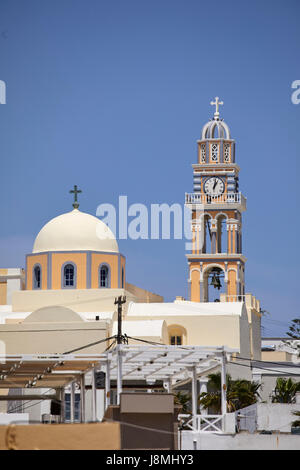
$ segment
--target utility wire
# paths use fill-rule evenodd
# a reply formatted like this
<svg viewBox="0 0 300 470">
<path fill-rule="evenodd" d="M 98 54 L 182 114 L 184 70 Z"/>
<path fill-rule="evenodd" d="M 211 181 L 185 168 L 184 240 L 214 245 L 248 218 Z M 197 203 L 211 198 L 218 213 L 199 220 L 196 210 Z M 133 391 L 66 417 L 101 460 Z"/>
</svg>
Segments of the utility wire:
<svg viewBox="0 0 300 470">
<path fill-rule="evenodd" d="M 111 347 L 115 345 L 116 344 L 116 340 L 115 340 L 106 348 L 105 352 L 109 351 Z"/>
<path fill-rule="evenodd" d="M 283 366 L 285 363 L 277 361 L 267 361 L 255 359 L 246 358 L 238 356 L 237 359 L 240 360 L 249 360 L 253 363 L 256 362 L 268 364 L 274 364 L 278 365 Z M 300 367 L 300 363 L 299 365 L 293 364 L 293 367 Z M 288 362 L 287 360 L 288 364 L 291 364 Z"/>
<path fill-rule="evenodd" d="M 294 376 L 299 378 L 300 374 L 289 372 L 277 370 L 267 368 L 259 366 L 255 366 L 255 368 L 257 368 L 263 370 L 280 373 L 280 374 L 290 376 Z M 253 369 L 253 367 L 252 365 L 242 364 L 237 362 L 229 361 L 227 362 L 234 365 L 238 365 L 243 367 L 247 367 L 251 369 Z"/>
<path fill-rule="evenodd" d="M 82 346 L 78 348 L 72 349 L 74 350 L 67 351 L 61 354 L 70 354 L 89 347 L 102 343 L 108 341 L 112 339 L 115 339 L 115 336 L 113 336 L 111 337 L 105 338 L 101 340 Z"/>
<path fill-rule="evenodd" d="M 64 354 L 70 354 L 89 347 L 114 339 L 114 341 L 106 348 L 105 352 L 111 349 L 110 348 L 116 344 L 117 335 L 97 341 L 63 353 Z M 282 363 L 273 361 L 254 360 L 250 358 L 239 357 L 236 359 L 240 360 L 244 360 L 251 361 L 251 365 L 243 364 L 237 362 L 229 361 L 227 362 L 229 363 L 246 367 L 253 369 L 253 362 L 266 363 L 271 363 L 277 365 L 282 366 Z M 254 367 L 264 370 L 274 372 L 278 372 L 284 375 L 289 375 L 295 376 L 299 377 L 299 374 L 288 372 L 288 374 L 286 372 L 272 369 L 264 367 L 258 365 L 254 365 Z M 133 337 L 126 335 L 126 338 L 145 343 L 152 345 L 158 345 L 162 346 L 164 344 L 156 342 Z M 36 405 L 42 402 L 43 400 L 36 403 L 34 400 L 28 400 L 27 405 L 33 401 L 35 403 L 24 408 L 23 405 L 18 406 L 12 410 L 10 410 L 10 413 L 14 412 L 15 410 L 20 408 L 24 410 Z M 47 392 L 52 389 L 48 389 L 43 395 L 47 393 Z M 300 367 L 300 366 L 293 365 L 293 367 Z"/>
<path fill-rule="evenodd" d="M 153 345 L 159 345 L 161 346 L 165 344 L 161 343 L 147 340 L 144 340 L 142 339 L 129 336 L 127 336 L 127 338 L 137 341 L 143 342 L 146 343 Z"/>
<path fill-rule="evenodd" d="M 31 400 L 23 402 L 21 405 L 18 405 L 7 413 L 12 413 L 20 409 L 23 410 L 27 409 L 31 407 L 39 404 L 45 401 L 43 400 L 39 400 L 41 401 L 36 402 L 36 400 L 31 399 Z M 41 395 L 45 395 L 51 390 L 53 390 L 50 387 L 49 389 L 42 393 Z M 55 399 L 51 399 L 57 403 L 59 403 L 59 400 Z M 27 407 L 23 405 L 30 404 L 32 401 L 33 403 Z M 16 401 L 18 401 L 17 399 Z"/>
<path fill-rule="evenodd" d="M 99 344 L 103 342 L 108 341 L 114 338 L 114 342 L 106 349 L 106 351 L 115 344 L 116 340 L 114 335 L 113 337 L 106 338 L 102 340 L 92 343 L 86 345 L 69 351 L 64 352 L 63 354 L 70 354 L 79 350 L 81 350 L 94 345 Z M 26 402 L 10 410 L 9 413 L 12 413 L 20 409 L 25 410 L 33 406 L 35 406 L 43 402 L 45 400 L 41 400 L 37 402 L 34 400 L 30 400 Z M 41 394 L 44 395 L 48 393 L 51 389 L 50 387 L 49 389 L 45 391 L 45 392 Z M 23 406 L 27 404 L 30 406 L 25 407 Z M 10 381 L 13 385 L 15 383 L 11 381 Z M 59 402 L 59 400 L 55 400 L 53 401 Z M 29 405 L 31 403 L 33 404 Z"/>
</svg>

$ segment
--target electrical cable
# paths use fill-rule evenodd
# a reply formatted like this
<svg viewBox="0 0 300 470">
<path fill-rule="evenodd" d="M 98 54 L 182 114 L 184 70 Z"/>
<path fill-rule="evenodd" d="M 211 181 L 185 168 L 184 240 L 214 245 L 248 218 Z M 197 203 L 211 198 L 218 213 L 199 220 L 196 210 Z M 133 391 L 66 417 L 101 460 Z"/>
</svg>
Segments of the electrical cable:
<svg viewBox="0 0 300 470">
<path fill-rule="evenodd" d="M 36 400 L 31 399 L 30 401 L 24 402 L 20 405 L 18 405 L 14 408 L 8 412 L 9 414 L 21 409 L 22 411 L 31 407 L 39 404 L 45 401 L 43 399 L 37 402 L 36 401 Z M 45 395 L 51 390 L 53 390 L 50 387 L 49 389 L 42 393 L 41 394 L 41 395 Z M 52 399 L 53 402 L 59 403 L 60 401 L 56 399 Z M 26 407 L 25 405 L 30 403 L 33 402 L 32 404 Z M 16 401 L 18 401 L 17 399 Z"/>
<path fill-rule="evenodd" d="M 27 409 L 31 407 L 39 404 L 45 400 L 42 400 L 38 402 L 34 400 L 28 400 L 28 402 L 23 403 L 14 408 L 9 411 L 9 413 L 12 413 L 20 409 L 23 410 Z M 111 337 L 92 343 L 86 345 L 79 348 L 76 348 L 73 350 L 62 353 L 64 354 L 70 354 L 77 351 L 91 346 L 97 344 L 107 341 L 116 337 Z M 48 393 L 51 389 L 50 387 L 49 389 L 45 391 L 45 392 L 41 394 L 44 395 Z M 33 404 L 26 407 L 24 407 L 24 405 L 32 403 L 30 402 L 34 402 Z M 16 382 L 8 381 L 13 384 Z M 111 347 L 112 345 L 108 346 Z"/>
<path fill-rule="evenodd" d="M 99 422 L 105 423 L 103 422 L 115 423 L 130 427 L 147 431 L 154 431 L 159 433 L 173 435 L 177 435 L 177 432 L 167 431 L 157 428 L 151 428 L 122 421 L 106 418 Z M 28 424 L 28 421 L 22 420 L 16 420 L 11 422 L 10 421 L 10 425 L 15 424 Z M 291 425 L 291 420 L 277 427 L 276 431 L 279 431 L 286 426 Z M 29 424 L 41 424 L 41 422 L 36 420 L 29 420 Z M 249 419 L 253 419 L 256 417 L 252 415 L 247 416 L 247 414 L 244 418 Z M 268 415 L 260 415 L 260 419 L 270 416 Z M 203 415 L 204 418 L 208 419 L 211 415 Z M 256 434 L 260 434 L 260 430 L 256 430 Z M 272 430 L 272 434 L 276 435 L 276 432 Z M 242 410 L 235 410 L 235 414 L 236 413 Z M 209 431 L 210 434 L 215 432 L 213 431 Z M 190 418 L 192 418 L 192 414 L 190 414 Z M 244 432 L 244 429 L 239 430 Z M 179 430 L 179 432 L 183 430 Z M 287 431 L 282 431 L 285 432 Z"/>
<path fill-rule="evenodd" d="M 161 343 L 160 343 L 152 341 L 146 340 L 142 340 L 142 339 L 129 336 L 127 336 L 127 338 L 137 341 L 143 342 L 146 343 L 153 345 L 158 345 L 162 346 L 165 344 Z"/>
<path fill-rule="evenodd" d="M 253 363 L 257 362 L 262 363 L 271 364 L 275 364 L 280 366 L 284 366 L 282 365 L 285 364 L 282 360 L 282 362 L 278 361 L 267 361 L 255 359 L 240 357 L 242 356 L 238 356 L 237 359 L 240 360 L 240 359 L 243 360 L 251 361 Z M 300 363 L 298 366 L 295 364 L 293 364 L 293 367 L 299 367 L 300 369 Z"/>
<path fill-rule="evenodd" d="M 115 345 L 118 338 L 117 336 L 111 336 L 113 337 L 106 338 L 74 349 L 69 351 L 64 352 L 63 354 L 70 354 L 95 345 L 114 339 L 114 341 L 106 348 L 105 352 L 109 350 L 113 346 Z M 147 340 L 143 340 L 139 338 L 130 337 L 126 335 L 127 343 L 129 338 L 130 339 L 152 345 L 162 345 L 162 343 Z M 235 365 L 239 365 L 248 367 L 252 369 L 252 365 L 241 364 L 236 362 L 228 362 Z M 41 401 L 28 406 L 24 408 L 23 404 L 21 405 L 23 410 L 27 409 L 38 404 L 44 400 Z M 272 369 L 262 368 L 264 367 L 254 366 L 264 370 L 273 371 Z M 253 361 L 249 358 L 245 358 L 239 357 L 236 359 L 247 360 Z M 21 407 L 17 407 L 9 412 L 11 413 Z M 35 400 L 30 400 L 26 403 L 28 404 Z M 297 374 L 289 373 L 291 375 L 298 376 Z M 255 361 L 258 362 L 269 362 L 267 361 Z M 47 393 L 50 389 L 42 394 L 43 395 Z M 282 365 L 275 362 L 273 364 Z M 282 373 L 282 371 L 276 371 Z"/>
<path fill-rule="evenodd" d="M 109 351 L 109 350 L 112 346 L 116 344 L 116 340 L 114 340 L 105 350 L 105 352 Z"/>
<path fill-rule="evenodd" d="M 290 376 L 294 376 L 299 378 L 300 374 L 300 373 L 298 374 L 290 372 L 286 373 L 288 372 L 278 370 L 270 369 L 264 367 L 258 366 L 253 366 L 256 368 L 263 370 L 280 373 L 280 374 Z M 238 365 L 243 367 L 247 367 L 253 370 L 253 367 L 250 365 L 238 363 L 238 362 L 229 361 L 227 362 L 234 365 Z"/>
<path fill-rule="evenodd" d="M 70 354 L 89 347 L 102 343 L 106 341 L 108 341 L 112 339 L 115 339 L 115 336 L 110 337 L 106 338 L 105 338 L 101 340 L 91 343 L 88 344 L 72 350 L 62 353 L 63 355 Z"/>
</svg>

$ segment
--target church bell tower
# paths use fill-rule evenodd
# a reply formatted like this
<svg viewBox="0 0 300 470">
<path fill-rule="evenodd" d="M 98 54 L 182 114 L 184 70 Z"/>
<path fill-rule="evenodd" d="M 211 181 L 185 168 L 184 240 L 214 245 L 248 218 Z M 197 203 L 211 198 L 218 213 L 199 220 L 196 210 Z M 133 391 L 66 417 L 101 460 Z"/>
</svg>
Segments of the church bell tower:
<svg viewBox="0 0 300 470">
<path fill-rule="evenodd" d="M 203 126 L 201 138 L 198 142 L 198 162 L 193 164 L 194 192 L 185 194 L 185 204 L 191 211 L 192 246 L 191 253 L 186 254 L 189 266 L 189 300 L 196 302 L 205 302 L 221 300 L 232 301 L 242 300 L 245 293 L 245 265 L 246 259 L 242 253 L 242 214 L 246 209 L 246 199 L 239 190 L 239 168 L 235 160 L 235 142 L 231 137 L 229 127 L 220 117 L 219 106 L 224 104 L 217 97 L 211 103 L 215 108 L 214 117 Z"/>
</svg>

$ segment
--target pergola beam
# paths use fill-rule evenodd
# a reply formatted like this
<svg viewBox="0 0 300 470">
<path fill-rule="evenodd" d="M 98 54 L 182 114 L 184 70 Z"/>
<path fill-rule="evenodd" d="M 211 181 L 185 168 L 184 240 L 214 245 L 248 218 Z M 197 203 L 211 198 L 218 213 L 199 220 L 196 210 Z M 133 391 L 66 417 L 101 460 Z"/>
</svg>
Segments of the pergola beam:
<svg viewBox="0 0 300 470">
<path fill-rule="evenodd" d="M 0 401 L 26 401 L 31 400 L 29 401 L 38 400 L 54 400 L 57 398 L 56 394 L 47 395 L 43 394 L 33 394 L 31 395 L 28 394 L 24 395 L 0 395 Z"/>
</svg>

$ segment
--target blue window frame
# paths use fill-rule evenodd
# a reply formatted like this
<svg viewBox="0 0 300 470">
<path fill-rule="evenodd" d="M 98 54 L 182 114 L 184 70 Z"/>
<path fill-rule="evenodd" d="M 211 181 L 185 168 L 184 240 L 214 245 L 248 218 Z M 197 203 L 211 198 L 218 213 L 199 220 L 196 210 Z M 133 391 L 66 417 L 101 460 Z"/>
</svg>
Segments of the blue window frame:
<svg viewBox="0 0 300 470">
<path fill-rule="evenodd" d="M 68 263 L 63 266 L 63 287 L 66 288 L 70 288 L 75 287 L 76 283 L 76 272 L 74 264 Z"/>
<path fill-rule="evenodd" d="M 33 269 L 33 288 L 36 289 L 40 289 L 41 287 L 41 269 L 40 265 L 35 265 Z"/>
<path fill-rule="evenodd" d="M 72 421 L 71 420 L 71 400 L 70 393 L 66 393 L 65 396 L 65 420 L 68 422 Z M 75 417 L 74 415 L 75 422 L 80 422 L 80 394 L 76 393 L 74 397 L 74 411 Z"/>
<path fill-rule="evenodd" d="M 124 269 L 122 266 L 122 270 L 121 283 L 121 287 L 124 288 Z"/>
<path fill-rule="evenodd" d="M 110 273 L 109 268 L 106 264 L 102 264 L 99 269 L 99 287 L 102 288 L 106 288 L 110 287 Z"/>
</svg>

